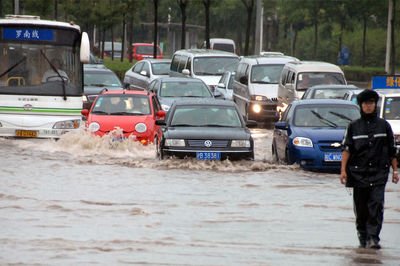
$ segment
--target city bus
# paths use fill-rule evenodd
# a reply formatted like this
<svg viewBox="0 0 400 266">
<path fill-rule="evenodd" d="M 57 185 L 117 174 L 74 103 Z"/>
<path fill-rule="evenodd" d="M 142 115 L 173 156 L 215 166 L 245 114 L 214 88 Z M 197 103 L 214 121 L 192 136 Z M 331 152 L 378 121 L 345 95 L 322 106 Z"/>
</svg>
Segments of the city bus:
<svg viewBox="0 0 400 266">
<path fill-rule="evenodd" d="M 72 23 L 44 20 L 37 16 L 15 15 L 8 15 L 0 21 L 0 137 L 45 138 L 52 138 L 57 139 L 66 132 L 78 130 L 82 121 L 83 67 L 82 63 L 88 63 L 90 55 L 90 48 L 88 34 L 81 31 L 79 26 Z"/>
</svg>

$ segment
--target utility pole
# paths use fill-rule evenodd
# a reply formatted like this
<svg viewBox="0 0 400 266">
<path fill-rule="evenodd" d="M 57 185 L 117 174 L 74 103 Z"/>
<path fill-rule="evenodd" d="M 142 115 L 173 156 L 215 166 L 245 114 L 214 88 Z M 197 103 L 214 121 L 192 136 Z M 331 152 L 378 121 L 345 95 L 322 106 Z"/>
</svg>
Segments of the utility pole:
<svg viewBox="0 0 400 266">
<path fill-rule="evenodd" d="M 254 54 L 256 55 L 260 55 L 262 48 L 262 39 L 263 31 L 262 33 L 263 17 L 263 8 L 262 1 L 260 0 L 256 0 L 256 19 L 255 38 L 255 45 Z"/>
<path fill-rule="evenodd" d="M 395 0 L 388 0 L 388 13 L 387 32 L 386 52 L 385 68 L 385 72 L 388 74 L 393 74 L 395 73 L 390 73 L 391 71 L 391 66 L 392 46 L 392 41 L 393 33 L 392 35 L 393 27 L 393 9 L 394 5 L 393 1 Z"/>
<path fill-rule="evenodd" d="M 14 0 L 14 13 L 15 15 L 19 15 L 19 8 L 20 10 L 19 5 L 19 0 Z"/>
</svg>

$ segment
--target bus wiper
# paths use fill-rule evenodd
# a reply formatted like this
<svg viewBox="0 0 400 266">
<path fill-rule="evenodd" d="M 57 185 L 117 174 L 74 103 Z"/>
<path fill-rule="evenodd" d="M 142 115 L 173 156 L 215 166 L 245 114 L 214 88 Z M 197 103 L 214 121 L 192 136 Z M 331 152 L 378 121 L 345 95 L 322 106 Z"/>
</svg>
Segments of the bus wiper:
<svg viewBox="0 0 400 266">
<path fill-rule="evenodd" d="M 65 81 L 63 77 L 59 72 L 57 68 L 52 64 L 45 54 L 42 49 L 40 51 L 43 56 L 45 59 L 49 64 L 52 69 L 58 76 L 61 80 L 63 89 L 63 99 L 66 100 L 67 100 L 66 94 Z"/>
<path fill-rule="evenodd" d="M 347 120 L 351 122 L 353 120 L 348 117 L 342 114 L 336 112 L 332 112 L 332 110 L 330 113 L 341 118 L 345 120 Z"/>
<path fill-rule="evenodd" d="M 4 72 L 0 74 L 0 78 L 1 78 L 5 75 L 7 74 L 20 64 L 26 60 L 26 56 L 25 55 L 22 59 L 9 68 Z"/>
<path fill-rule="evenodd" d="M 311 110 L 311 113 L 315 115 L 316 117 L 320 119 L 320 121 L 329 126 L 335 128 L 337 128 L 337 124 L 323 117 L 319 114 L 313 110 Z"/>
</svg>

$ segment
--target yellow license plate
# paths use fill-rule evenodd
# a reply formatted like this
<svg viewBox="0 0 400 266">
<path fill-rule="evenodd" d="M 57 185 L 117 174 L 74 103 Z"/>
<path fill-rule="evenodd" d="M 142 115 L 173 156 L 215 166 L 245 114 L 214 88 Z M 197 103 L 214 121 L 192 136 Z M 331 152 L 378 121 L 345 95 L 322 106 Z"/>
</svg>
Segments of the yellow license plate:
<svg viewBox="0 0 400 266">
<path fill-rule="evenodd" d="M 37 138 L 38 134 L 38 131 L 28 130 L 16 130 L 15 134 L 16 134 L 17 137 L 34 138 Z"/>
</svg>

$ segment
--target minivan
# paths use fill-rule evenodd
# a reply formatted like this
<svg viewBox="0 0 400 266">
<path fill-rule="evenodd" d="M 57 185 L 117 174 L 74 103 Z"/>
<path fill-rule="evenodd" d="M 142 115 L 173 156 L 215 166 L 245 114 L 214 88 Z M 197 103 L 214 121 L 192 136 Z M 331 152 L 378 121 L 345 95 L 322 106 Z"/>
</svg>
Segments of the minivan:
<svg viewBox="0 0 400 266">
<path fill-rule="evenodd" d="M 233 83 L 233 100 L 238 106 L 240 112 L 246 119 L 269 123 L 275 121 L 277 117 L 276 109 L 277 105 L 278 89 L 278 85 L 282 70 L 287 62 L 298 61 L 298 59 L 294 57 L 274 54 L 275 55 L 264 55 L 242 57 L 238 65 Z"/>
<path fill-rule="evenodd" d="M 215 88 L 224 72 L 227 71 L 234 71 L 239 63 L 239 57 L 235 54 L 227 52 L 208 49 L 188 49 L 184 50 L 178 50 L 173 55 L 170 67 L 170 76 L 181 76 L 194 78 L 198 78 L 204 81 L 214 93 Z"/>
<path fill-rule="evenodd" d="M 225 51 L 227 52 L 236 53 L 236 48 L 235 43 L 232 39 L 222 38 L 211 38 L 209 39 L 210 43 L 210 49 L 217 50 Z M 206 41 L 204 41 L 202 47 L 200 47 L 206 49 Z"/>
<path fill-rule="evenodd" d="M 344 73 L 340 67 L 330 63 L 318 61 L 296 61 L 294 62 L 288 62 L 284 67 L 278 85 L 278 96 L 279 106 L 278 111 L 283 112 L 286 108 L 286 106 L 294 100 L 301 99 L 305 91 L 311 86 L 323 84 L 338 84 L 347 85 Z"/>
</svg>

